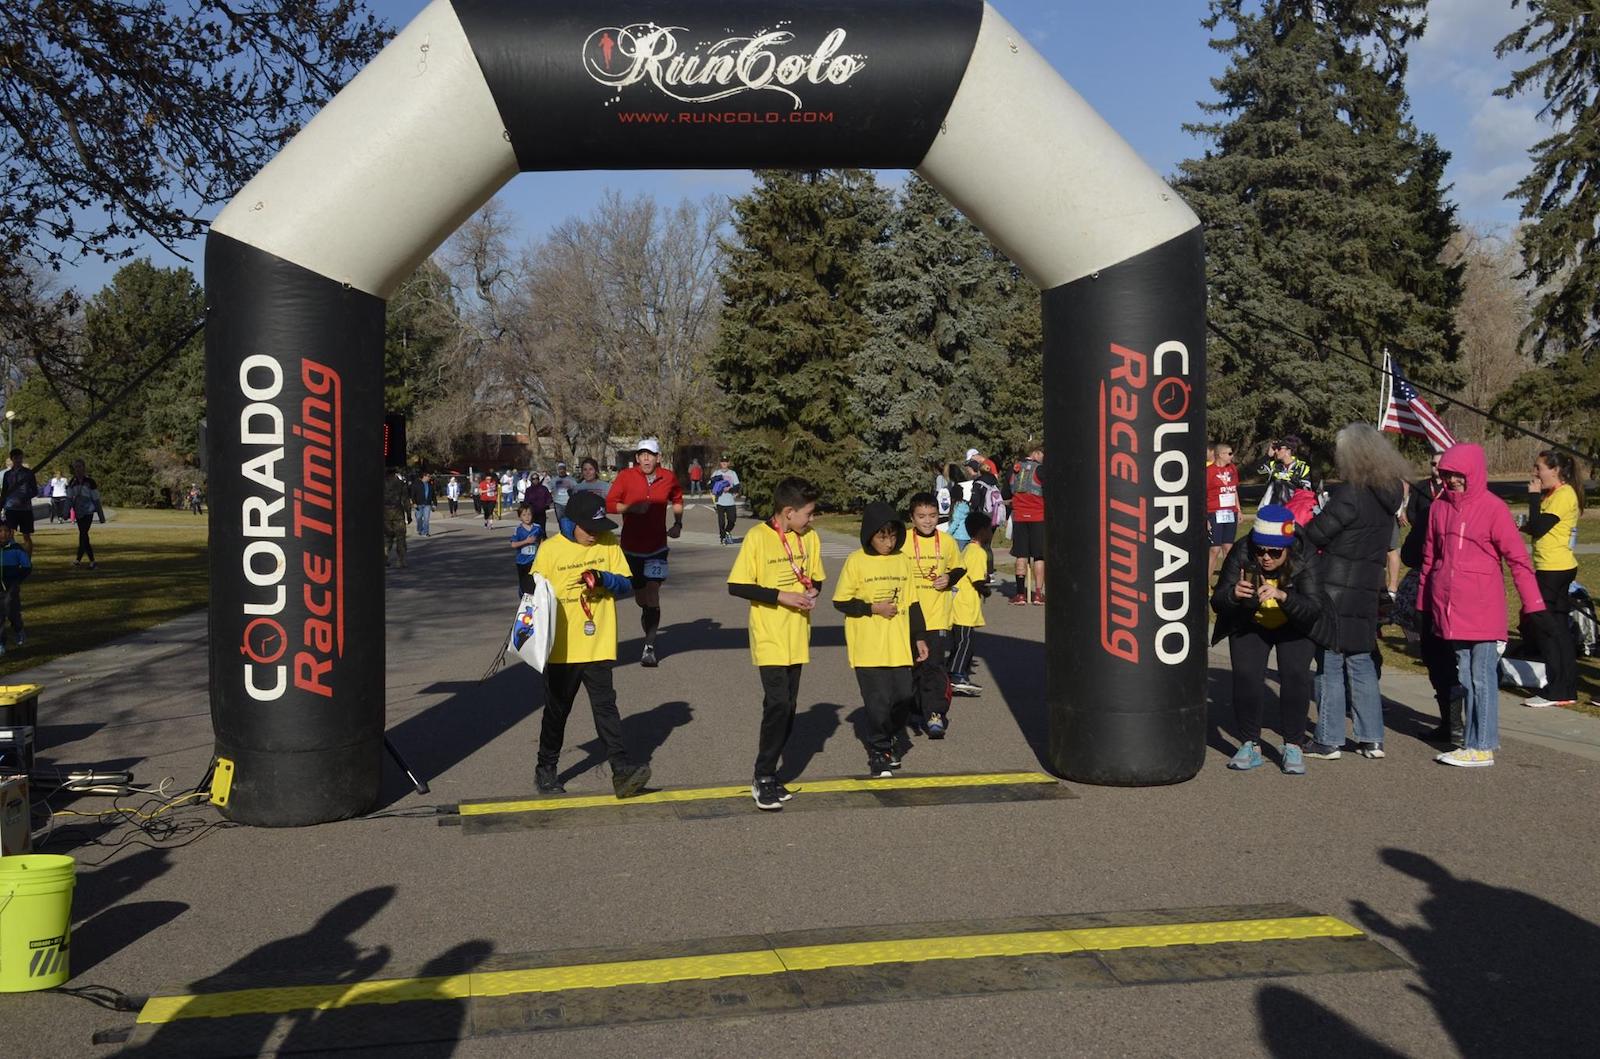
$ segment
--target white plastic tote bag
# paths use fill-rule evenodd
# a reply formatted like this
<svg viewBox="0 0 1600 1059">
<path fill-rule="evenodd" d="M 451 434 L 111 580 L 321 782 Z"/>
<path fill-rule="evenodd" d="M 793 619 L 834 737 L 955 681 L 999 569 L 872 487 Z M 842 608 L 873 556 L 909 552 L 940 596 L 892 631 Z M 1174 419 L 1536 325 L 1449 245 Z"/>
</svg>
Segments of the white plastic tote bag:
<svg viewBox="0 0 1600 1059">
<path fill-rule="evenodd" d="M 535 592 L 523 594 L 512 623 L 507 651 L 536 670 L 543 671 L 555 640 L 557 604 L 552 586 L 541 574 L 534 574 Z"/>
</svg>

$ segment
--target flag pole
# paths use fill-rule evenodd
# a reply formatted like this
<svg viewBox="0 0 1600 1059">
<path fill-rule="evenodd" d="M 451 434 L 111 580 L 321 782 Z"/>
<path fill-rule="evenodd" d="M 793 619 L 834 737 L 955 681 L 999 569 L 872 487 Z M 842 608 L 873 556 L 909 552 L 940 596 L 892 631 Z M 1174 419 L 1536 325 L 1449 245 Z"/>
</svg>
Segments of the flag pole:
<svg viewBox="0 0 1600 1059">
<path fill-rule="evenodd" d="M 1391 364 L 1391 359 L 1388 349 L 1384 346 L 1382 374 L 1380 381 L 1379 408 L 1376 423 L 1381 432 L 1386 418 L 1389 401 L 1390 389 L 1392 385 Z"/>
</svg>

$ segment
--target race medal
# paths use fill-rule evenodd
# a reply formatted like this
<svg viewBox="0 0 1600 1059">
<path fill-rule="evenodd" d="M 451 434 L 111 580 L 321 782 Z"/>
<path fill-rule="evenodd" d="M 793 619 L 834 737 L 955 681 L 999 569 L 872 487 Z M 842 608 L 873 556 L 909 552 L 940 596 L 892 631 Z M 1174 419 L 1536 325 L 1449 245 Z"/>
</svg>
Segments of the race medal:
<svg viewBox="0 0 1600 1059">
<path fill-rule="evenodd" d="M 597 628 L 595 622 L 591 620 L 584 622 L 583 631 L 586 636 L 592 636 L 596 635 Z"/>
</svg>

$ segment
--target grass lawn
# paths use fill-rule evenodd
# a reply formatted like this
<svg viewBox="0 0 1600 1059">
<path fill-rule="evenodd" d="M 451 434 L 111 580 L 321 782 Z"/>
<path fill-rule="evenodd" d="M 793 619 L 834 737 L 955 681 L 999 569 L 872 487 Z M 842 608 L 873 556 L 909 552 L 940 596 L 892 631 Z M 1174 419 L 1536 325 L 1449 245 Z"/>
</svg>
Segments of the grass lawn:
<svg viewBox="0 0 1600 1059">
<path fill-rule="evenodd" d="M 21 649 L 10 649 L 0 662 L 0 677 L 155 626 L 208 605 L 208 574 L 206 566 L 207 518 L 174 511 L 118 510 L 107 524 L 95 524 L 92 537 L 99 569 L 73 568 L 77 539 L 76 527 L 39 521 L 34 535 L 33 572 L 21 588 L 27 644 Z"/>
</svg>

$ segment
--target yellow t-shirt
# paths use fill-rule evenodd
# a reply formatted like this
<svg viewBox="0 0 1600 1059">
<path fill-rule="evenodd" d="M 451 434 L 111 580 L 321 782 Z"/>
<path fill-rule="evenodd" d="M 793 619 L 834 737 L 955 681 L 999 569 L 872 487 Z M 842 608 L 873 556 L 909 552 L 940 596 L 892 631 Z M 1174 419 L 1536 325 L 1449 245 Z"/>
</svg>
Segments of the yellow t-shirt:
<svg viewBox="0 0 1600 1059">
<path fill-rule="evenodd" d="M 965 575 L 953 593 L 952 624 L 976 628 L 985 626 L 982 608 L 982 599 L 974 584 L 986 580 L 989 574 L 989 556 L 981 544 L 974 541 L 968 543 L 961 553 L 961 565 L 966 570 Z"/>
<path fill-rule="evenodd" d="M 556 534 L 542 544 L 532 565 L 532 572 L 543 575 L 551 584 L 558 604 L 555 641 L 548 661 L 554 663 L 579 663 L 616 660 L 617 655 L 617 630 L 614 598 L 607 592 L 594 592 L 588 600 L 589 614 L 585 613 L 582 600 L 586 590 L 581 581 L 582 572 L 591 568 L 628 577 L 630 572 L 627 561 L 613 533 L 605 533 L 590 545 L 581 545 L 561 534 Z M 593 635 L 584 634 L 585 622 L 593 621 L 595 631 Z"/>
<path fill-rule="evenodd" d="M 1541 499 L 1539 513 L 1555 515 L 1559 520 L 1556 526 L 1532 543 L 1532 562 L 1536 570 L 1563 571 L 1576 568 L 1578 564 L 1571 546 L 1572 533 L 1580 516 L 1576 494 L 1571 485 L 1563 484 Z"/>
<path fill-rule="evenodd" d="M 899 608 L 896 617 L 886 618 L 876 614 L 860 617 L 845 617 L 848 662 L 855 668 L 908 667 L 912 665 L 910 611 L 917 589 L 912 561 L 902 552 L 881 556 L 857 549 L 847 557 L 836 583 L 833 598 L 836 602 L 857 599 L 870 603 L 895 602 Z"/>
<path fill-rule="evenodd" d="M 803 592 L 804 588 L 795 572 L 797 567 L 815 584 L 826 579 L 817 532 L 811 531 L 802 536 L 792 533 L 781 537 L 770 522 L 746 535 L 728 578 L 728 584 L 751 584 L 784 592 Z M 756 666 L 784 666 L 809 663 L 810 613 L 775 604 L 752 602 L 750 606 L 749 633 L 752 660 Z M 789 551 L 783 546 L 786 537 Z"/>
<path fill-rule="evenodd" d="M 1254 621 L 1264 629 L 1273 630 L 1283 627 L 1288 621 L 1288 616 L 1276 599 L 1271 599 L 1259 603 L 1254 613 Z M 1261 583 L 1276 588 L 1280 586 L 1277 578 L 1263 578 Z"/>
<path fill-rule="evenodd" d="M 954 539 L 942 531 L 936 529 L 933 537 L 921 538 L 912 527 L 901 552 L 912 560 L 915 569 L 917 589 L 916 600 L 921 606 L 927 629 L 931 631 L 942 631 L 951 628 L 954 593 L 948 589 L 940 591 L 932 587 L 931 580 L 961 566 L 960 554 Z"/>
</svg>

